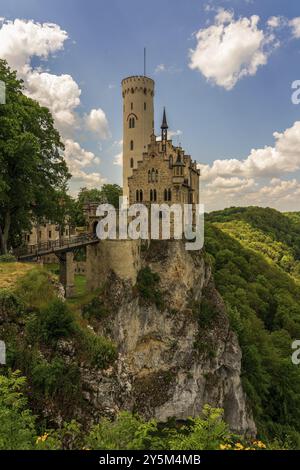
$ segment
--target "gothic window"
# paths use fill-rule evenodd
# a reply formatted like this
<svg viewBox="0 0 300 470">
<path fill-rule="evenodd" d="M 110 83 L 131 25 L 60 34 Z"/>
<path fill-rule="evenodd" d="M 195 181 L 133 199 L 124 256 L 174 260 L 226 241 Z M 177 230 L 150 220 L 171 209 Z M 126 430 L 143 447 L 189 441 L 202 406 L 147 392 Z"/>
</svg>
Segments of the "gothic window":
<svg viewBox="0 0 300 470">
<path fill-rule="evenodd" d="M 150 193 L 150 200 L 152 203 L 153 199 L 153 191 L 151 188 Z"/>
<path fill-rule="evenodd" d="M 143 202 L 143 192 L 141 189 L 139 193 L 140 198 L 140 202 Z"/>
<path fill-rule="evenodd" d="M 151 177 L 151 181 L 154 182 L 155 182 L 155 171 L 152 167 Z"/>
<path fill-rule="evenodd" d="M 171 201 L 172 197 L 172 193 L 170 188 L 168 191 L 168 201 Z"/>
<path fill-rule="evenodd" d="M 134 161 L 132 157 L 130 160 L 130 167 L 133 168 L 134 166 Z"/>
<path fill-rule="evenodd" d="M 135 118 L 133 117 L 131 118 L 132 122 L 132 126 L 130 127 L 135 128 Z"/>
<path fill-rule="evenodd" d="M 156 189 L 154 189 L 153 194 L 153 198 L 156 203 L 157 200 L 157 193 Z"/>
<path fill-rule="evenodd" d="M 144 109 L 146 112 L 146 102 L 144 102 Z"/>
<path fill-rule="evenodd" d="M 132 151 L 134 148 L 134 143 L 132 139 L 130 142 L 130 150 Z"/>
<path fill-rule="evenodd" d="M 140 191 L 136 190 L 136 200 L 138 203 L 139 199 L 139 192 Z"/>
<path fill-rule="evenodd" d="M 168 192 L 166 188 L 164 191 L 164 201 L 168 201 Z"/>
</svg>

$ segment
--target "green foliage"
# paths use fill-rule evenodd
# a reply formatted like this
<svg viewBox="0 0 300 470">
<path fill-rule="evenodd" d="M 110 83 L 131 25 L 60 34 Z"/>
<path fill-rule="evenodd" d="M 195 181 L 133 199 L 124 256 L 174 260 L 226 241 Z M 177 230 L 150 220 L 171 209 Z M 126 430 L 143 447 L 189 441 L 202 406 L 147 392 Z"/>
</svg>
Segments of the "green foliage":
<svg viewBox="0 0 300 470">
<path fill-rule="evenodd" d="M 55 345 L 58 339 L 70 337 L 75 331 L 75 327 L 74 318 L 67 305 L 62 300 L 56 299 L 51 301 L 48 306 L 41 309 L 27 324 L 27 331 L 31 342 L 40 341 L 45 344 L 50 344 Z"/>
<path fill-rule="evenodd" d="M 30 271 L 24 276 L 18 280 L 17 284 L 16 293 L 22 300 L 28 309 L 32 310 L 36 310 L 45 307 L 50 302 L 56 298 L 56 288 L 51 275 L 46 269 L 34 269 Z"/>
<path fill-rule="evenodd" d="M 19 297 L 13 292 L 9 290 L 0 290 L 0 317 L 5 318 L 10 321 L 17 319 L 23 315 L 24 311 L 24 306 Z"/>
<path fill-rule="evenodd" d="M 80 348 L 83 359 L 87 360 L 93 367 L 97 367 L 101 369 L 107 368 L 110 365 L 115 361 L 117 357 L 117 353 L 115 345 L 108 339 L 98 335 L 93 334 L 93 333 L 83 329 L 80 333 Z"/>
<path fill-rule="evenodd" d="M 223 410 L 210 407 L 209 405 L 205 405 L 203 411 L 203 416 L 190 420 L 190 425 L 182 428 L 180 433 L 174 436 L 174 437 L 170 442 L 170 448 L 173 450 L 218 450 L 221 443 L 230 438 L 230 435 L 228 427 L 223 420 Z"/>
<path fill-rule="evenodd" d="M 54 127 L 53 119 L 48 109 L 40 106 L 37 102 L 27 97 L 23 92 L 23 84 L 16 76 L 16 72 L 12 72 L 4 60 L 0 60 L 0 79 L 6 84 L 6 104 L 0 107 L 0 164 L 1 168 L 0 179 L 0 253 L 6 254 L 10 247 L 19 246 L 22 239 L 22 235 L 25 230 L 30 230 L 33 219 L 39 220 L 46 217 L 55 220 L 60 195 L 65 189 L 69 174 L 62 153 L 63 145 L 58 132 Z"/>
<path fill-rule="evenodd" d="M 162 294 L 158 287 L 160 280 L 160 276 L 156 273 L 152 272 L 149 266 L 145 266 L 147 267 L 141 269 L 138 274 L 137 279 L 137 288 L 141 297 L 145 300 L 152 302 L 154 302 L 157 307 L 161 309 L 163 308 L 163 301 Z"/>
<path fill-rule="evenodd" d="M 13 372 L 9 371 L 7 376 L 0 375 L 0 450 L 26 450 L 33 449 L 36 435 L 35 428 L 35 419 L 31 412 L 27 407 L 27 401 L 23 394 L 24 387 L 26 382 L 25 378 L 20 376 L 18 371 Z"/>
<path fill-rule="evenodd" d="M 81 391 L 80 372 L 77 364 L 66 364 L 60 357 L 55 357 L 49 361 L 41 359 L 32 365 L 31 376 L 31 381 L 35 391 L 35 400 L 44 399 L 51 399 L 55 401 L 57 405 L 63 409 L 65 415 L 68 414 L 72 415 L 73 413 L 72 408 L 81 400 Z"/>
<path fill-rule="evenodd" d="M 209 214 L 207 218 L 205 243 L 206 249 L 211 254 L 216 284 L 226 304 L 231 323 L 238 335 L 243 354 L 242 361 L 242 376 L 243 384 L 254 413 L 256 421 L 262 436 L 274 438 L 274 429 L 282 442 L 288 434 L 291 442 L 295 443 L 300 436 L 300 370 L 291 363 L 291 346 L 293 339 L 300 337 L 300 293 L 295 274 L 299 255 L 300 226 L 299 221 L 271 209 L 251 208 L 232 208 L 227 210 Z"/>
<path fill-rule="evenodd" d="M 98 425 L 93 426 L 85 441 L 86 446 L 94 450 L 132 450 L 153 449 L 152 444 L 156 443 L 153 435 L 157 429 L 157 425 L 155 421 L 145 422 L 139 417 L 127 412 L 121 412 L 118 416 L 115 421 L 111 422 L 110 420 L 103 418 Z"/>
<path fill-rule="evenodd" d="M 98 297 L 93 298 L 88 304 L 84 305 L 82 309 L 82 315 L 84 319 L 90 320 L 93 318 L 97 319 L 95 320 L 100 320 L 108 316 L 110 312 L 106 305 L 104 304 L 103 300 Z"/>
<path fill-rule="evenodd" d="M 15 262 L 16 260 L 15 256 L 9 253 L 5 254 L 0 255 L 0 263 L 3 262 Z"/>
</svg>

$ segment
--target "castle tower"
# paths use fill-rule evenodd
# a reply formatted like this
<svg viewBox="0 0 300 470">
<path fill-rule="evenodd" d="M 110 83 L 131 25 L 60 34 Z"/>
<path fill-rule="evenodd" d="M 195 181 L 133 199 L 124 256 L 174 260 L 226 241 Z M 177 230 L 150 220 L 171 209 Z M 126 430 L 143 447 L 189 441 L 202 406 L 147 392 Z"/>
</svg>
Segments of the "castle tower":
<svg viewBox="0 0 300 470">
<path fill-rule="evenodd" d="M 154 131 L 154 81 L 146 76 L 132 76 L 122 80 L 123 112 L 123 194 L 129 197 L 128 179 L 132 174 L 133 169 L 137 167 L 137 162 L 142 159 L 143 152 L 147 152 L 147 147 L 150 142 L 150 138 Z"/>
</svg>

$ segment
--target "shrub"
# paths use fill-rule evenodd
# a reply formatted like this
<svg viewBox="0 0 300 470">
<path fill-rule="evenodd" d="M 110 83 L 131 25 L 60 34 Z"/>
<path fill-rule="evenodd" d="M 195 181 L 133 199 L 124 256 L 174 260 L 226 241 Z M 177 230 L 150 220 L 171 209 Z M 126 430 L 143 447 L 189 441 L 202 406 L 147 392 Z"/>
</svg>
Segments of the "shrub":
<svg viewBox="0 0 300 470">
<path fill-rule="evenodd" d="M 157 431 L 157 423 L 153 420 L 145 423 L 141 418 L 128 412 L 121 412 L 113 422 L 105 418 L 102 419 L 99 424 L 93 426 L 86 439 L 86 446 L 94 450 L 132 450 L 153 449 L 153 439 L 152 435 Z"/>
<path fill-rule="evenodd" d="M 27 407 L 27 401 L 23 394 L 26 381 L 25 377 L 21 377 L 18 371 L 13 372 L 9 371 L 7 376 L 0 375 L 0 450 L 28 450 L 33 449 L 36 436 L 35 427 L 35 419 L 31 411 Z"/>
<path fill-rule="evenodd" d="M 0 255 L 0 263 L 3 262 L 16 262 L 16 259 L 14 255 L 10 254 L 2 254 L 4 255 Z"/>
<path fill-rule="evenodd" d="M 0 318 L 11 320 L 21 316 L 24 312 L 24 306 L 19 297 L 13 292 L 9 290 L 0 290 Z"/>
<path fill-rule="evenodd" d="M 104 304 L 102 300 L 98 298 L 94 298 L 92 301 L 82 307 L 82 315 L 85 319 L 89 320 L 93 318 L 100 320 L 105 317 L 109 315 L 109 310 Z"/>
<path fill-rule="evenodd" d="M 117 357 L 117 353 L 115 345 L 111 341 L 106 338 L 94 334 L 88 331 L 83 331 L 82 329 L 80 341 L 81 343 L 81 348 L 85 357 L 90 363 L 92 366 L 97 367 L 103 369 L 107 367 L 115 361 Z"/>
<path fill-rule="evenodd" d="M 39 313 L 35 314 L 33 318 L 27 323 L 27 331 L 29 339 L 34 342 L 37 341 L 41 341 L 47 344 L 55 344 L 58 339 L 69 337 L 74 333 L 76 328 L 73 315 L 67 306 L 63 301 L 57 299 L 49 303 L 48 307 L 41 309 Z"/>
<path fill-rule="evenodd" d="M 160 281 L 160 276 L 156 273 L 151 271 L 150 267 L 146 267 L 141 269 L 138 274 L 137 281 L 137 288 L 142 298 L 149 301 L 154 302 L 157 307 L 163 309 L 163 303 L 162 294 L 159 289 L 158 285 Z"/>
</svg>

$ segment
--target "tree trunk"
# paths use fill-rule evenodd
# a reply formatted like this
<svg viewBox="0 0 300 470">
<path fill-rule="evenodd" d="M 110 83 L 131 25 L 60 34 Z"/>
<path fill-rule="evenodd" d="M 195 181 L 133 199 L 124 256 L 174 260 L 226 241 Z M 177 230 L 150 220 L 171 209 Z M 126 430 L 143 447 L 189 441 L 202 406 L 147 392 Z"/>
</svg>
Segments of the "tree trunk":
<svg viewBox="0 0 300 470">
<path fill-rule="evenodd" d="M 2 254 L 7 254 L 8 250 L 8 246 L 7 248 L 9 234 L 11 222 L 11 216 L 9 211 L 7 211 L 5 215 L 4 222 L 4 224 L 3 231 L 1 227 L 0 228 L 0 249 Z"/>
</svg>

